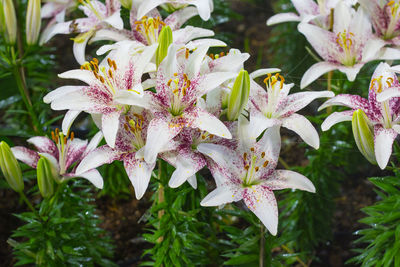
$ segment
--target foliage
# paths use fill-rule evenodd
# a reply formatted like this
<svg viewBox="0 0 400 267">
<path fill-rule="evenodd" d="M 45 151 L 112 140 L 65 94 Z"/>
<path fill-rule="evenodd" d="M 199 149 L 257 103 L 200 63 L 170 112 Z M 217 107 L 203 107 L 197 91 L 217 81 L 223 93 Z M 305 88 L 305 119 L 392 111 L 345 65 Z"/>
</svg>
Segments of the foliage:
<svg viewBox="0 0 400 267">
<path fill-rule="evenodd" d="M 53 197 L 43 200 L 39 205 L 38 212 L 26 212 L 14 215 L 26 223 L 15 231 L 9 240 L 9 244 L 14 247 L 14 254 L 17 260 L 16 266 L 28 264 L 35 264 L 41 266 L 79 266 L 77 265 L 93 266 L 97 265 L 104 266 L 114 266 L 109 260 L 112 255 L 113 246 L 109 237 L 99 226 L 100 220 L 96 212 L 90 188 L 78 180 L 68 186 L 62 185 Z"/>
</svg>

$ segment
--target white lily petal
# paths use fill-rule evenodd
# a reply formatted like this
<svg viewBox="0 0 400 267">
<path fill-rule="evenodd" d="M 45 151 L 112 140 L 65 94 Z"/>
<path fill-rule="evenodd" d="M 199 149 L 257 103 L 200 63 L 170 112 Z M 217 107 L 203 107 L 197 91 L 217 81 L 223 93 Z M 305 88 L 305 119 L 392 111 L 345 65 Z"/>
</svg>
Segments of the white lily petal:
<svg viewBox="0 0 400 267">
<path fill-rule="evenodd" d="M 173 39 L 174 43 L 183 45 L 195 39 L 214 36 L 216 34 L 211 30 L 205 29 L 197 27 L 189 26 L 185 26 L 187 27 L 177 30 L 173 31 Z M 201 43 L 197 43 L 198 47 Z M 207 42 L 203 44 L 204 45 L 208 44 L 207 43 Z M 197 41 L 192 41 L 194 42 L 198 41 L 196 40 Z"/>
<path fill-rule="evenodd" d="M 227 80 L 237 77 L 237 73 L 231 72 L 217 72 L 215 73 L 211 73 L 203 76 L 198 85 L 197 86 L 201 89 L 197 91 L 197 97 L 199 97 L 205 94 L 214 89 Z"/>
<path fill-rule="evenodd" d="M 327 107 L 332 106 L 338 105 L 348 107 L 354 109 L 364 109 L 362 110 L 368 109 L 368 100 L 357 95 L 344 94 L 340 94 L 328 100 L 321 105 L 318 109 L 318 111 L 319 111 Z"/>
<path fill-rule="evenodd" d="M 103 138 L 103 133 L 100 131 L 94 135 L 87 146 L 86 149 L 85 153 L 88 153 L 92 151 L 97 148 L 97 147 Z"/>
<path fill-rule="evenodd" d="M 354 81 L 361 68 L 364 66 L 364 63 L 358 63 L 360 64 L 355 64 L 355 65 L 351 67 L 343 66 L 339 66 L 337 69 L 342 72 L 346 74 L 348 80 L 350 81 Z"/>
<path fill-rule="evenodd" d="M 120 14 L 120 12 L 119 10 L 115 12 L 110 16 L 103 21 L 109 24 L 115 28 L 120 30 L 124 28 L 123 25 L 123 21 Z"/>
<path fill-rule="evenodd" d="M 244 201 L 247 206 L 261 221 L 272 235 L 276 235 L 278 226 L 278 210 L 276 200 L 273 192 L 266 187 L 258 186 L 253 186 L 245 190 L 243 197 Z"/>
<path fill-rule="evenodd" d="M 202 20 L 206 21 L 210 18 L 210 14 L 212 10 L 212 9 L 210 5 L 210 1 L 202 0 L 196 0 L 194 1 L 193 2 L 193 6 L 194 4 L 197 8 L 200 16 Z"/>
<path fill-rule="evenodd" d="M 148 94 L 144 94 L 141 96 L 139 91 L 134 92 L 136 91 L 119 90 L 114 97 L 114 101 L 121 104 L 130 105 L 141 107 L 148 109 L 150 109 L 151 105 L 151 101 L 152 97 Z"/>
<path fill-rule="evenodd" d="M 120 113 L 118 112 L 112 112 L 108 114 L 103 114 L 102 119 L 102 130 L 104 137 L 104 138 L 108 145 L 112 148 L 114 148 L 116 139 L 116 137 L 119 127 L 119 121 Z"/>
<path fill-rule="evenodd" d="M 57 34 L 66 34 L 70 33 L 70 25 L 72 21 L 67 22 L 57 23 L 47 28 L 46 29 L 41 35 L 39 43 L 41 45 L 47 42 L 54 36 Z"/>
<path fill-rule="evenodd" d="M 192 186 L 193 189 L 197 189 L 197 182 L 196 175 L 193 175 L 187 179 L 188 183 Z"/>
<path fill-rule="evenodd" d="M 352 121 L 353 110 L 348 110 L 350 111 L 339 112 L 335 112 L 329 115 L 324 121 L 321 125 L 321 127 L 322 131 L 326 131 L 328 130 L 334 125 L 340 122 L 347 121 Z"/>
<path fill-rule="evenodd" d="M 64 135 L 67 135 L 71 126 L 74 121 L 78 116 L 81 112 L 82 111 L 69 110 L 65 115 L 62 122 L 62 131 Z"/>
<path fill-rule="evenodd" d="M 68 94 L 61 98 L 59 98 L 51 102 L 51 108 L 54 110 L 66 110 L 64 109 L 79 110 L 83 111 L 89 109 L 89 110 L 97 105 L 97 103 L 87 95 L 82 92 L 84 91 L 75 91 Z"/>
<path fill-rule="evenodd" d="M 334 18 L 333 32 L 337 33 L 342 32 L 349 29 L 350 24 L 353 17 L 351 11 L 350 7 L 343 2 L 345 1 L 340 1 L 334 9 Z"/>
<path fill-rule="evenodd" d="M 50 92 L 46 95 L 43 98 L 43 102 L 47 104 L 51 103 L 53 100 L 61 98 L 65 95 L 71 92 L 73 92 L 81 89 L 83 87 L 81 86 L 62 86 Z"/>
<path fill-rule="evenodd" d="M 378 38 L 372 38 L 366 43 L 364 48 L 363 50 L 362 61 L 365 62 L 366 62 L 377 59 L 378 57 L 378 53 L 385 44 L 385 43 L 382 39 Z"/>
<path fill-rule="evenodd" d="M 181 131 L 180 127 L 171 126 L 169 122 L 162 118 L 154 118 L 150 123 L 148 127 L 146 143 L 144 153 L 144 158 L 147 163 L 151 163 L 155 162 L 158 154 L 167 144 L 173 138 Z"/>
<path fill-rule="evenodd" d="M 236 164 L 235 160 L 240 160 L 236 152 L 235 151 L 224 146 L 210 143 L 202 143 L 197 146 L 197 151 L 211 158 L 217 165 L 226 170 L 228 170 L 235 174 L 241 175 L 242 171 L 241 166 L 239 168 L 239 164 Z"/>
<path fill-rule="evenodd" d="M 261 76 L 267 75 L 269 73 L 274 73 L 281 72 L 281 69 L 277 68 L 266 68 L 264 69 L 259 69 L 255 71 L 250 74 L 250 78 L 255 79 Z"/>
<path fill-rule="evenodd" d="M 242 197 L 240 193 L 235 193 L 237 192 L 232 191 L 232 189 L 227 186 L 220 186 L 208 194 L 200 203 L 201 206 L 218 206 L 236 201 L 238 201 L 243 198 Z"/>
<path fill-rule="evenodd" d="M 395 48 L 385 47 L 381 49 L 377 55 L 377 58 L 381 60 L 396 60 L 400 59 L 400 52 L 398 48 Z"/>
<path fill-rule="evenodd" d="M 54 171 L 58 174 L 60 171 L 60 166 L 58 160 L 52 155 L 48 153 L 37 153 L 41 156 L 45 157 L 49 162 Z"/>
<path fill-rule="evenodd" d="M 86 34 L 84 38 L 84 39 L 79 42 L 75 41 L 73 45 L 73 53 L 75 58 L 80 65 L 82 65 L 86 62 L 85 55 L 85 50 L 87 43 L 92 36 L 92 34 Z"/>
<path fill-rule="evenodd" d="M 114 30 L 106 29 L 102 29 L 98 31 L 97 31 L 91 39 L 90 41 L 91 43 L 102 40 L 106 40 L 118 42 L 120 41 L 129 40 L 128 36 L 122 32 Z M 114 45 L 105 45 L 101 47 L 96 51 L 96 55 L 101 55 L 110 50 L 111 47 L 114 47 Z"/>
<path fill-rule="evenodd" d="M 281 124 L 280 120 L 265 117 L 263 114 L 259 114 L 250 117 L 250 123 L 249 127 L 251 135 L 250 136 L 251 139 L 254 140 L 260 136 L 263 131 L 269 128 L 274 126 L 281 125 Z"/>
<path fill-rule="evenodd" d="M 58 77 L 65 79 L 76 79 L 84 82 L 89 85 L 98 84 L 98 81 L 91 71 L 87 70 L 76 69 L 74 70 L 67 71 L 58 75 Z"/>
<path fill-rule="evenodd" d="M 400 125 L 393 125 L 392 128 L 394 130 L 399 134 L 400 134 Z"/>
<path fill-rule="evenodd" d="M 398 87 L 393 87 L 382 91 L 382 92 L 377 94 L 376 99 L 377 101 L 382 102 L 390 99 L 394 97 L 400 97 L 400 88 Z"/>
<path fill-rule="evenodd" d="M 297 22 L 301 21 L 301 20 L 300 16 L 295 13 L 290 12 L 288 13 L 283 13 L 277 14 L 269 18 L 266 23 L 268 27 L 269 26 L 277 24 L 284 22 Z"/>
<path fill-rule="evenodd" d="M 328 91 L 315 91 L 313 92 L 303 92 L 291 94 L 286 97 L 287 101 L 286 101 L 284 106 L 280 107 L 278 112 L 280 116 L 283 116 L 289 113 L 295 112 L 302 109 L 303 108 L 313 101 L 318 98 L 330 98 L 335 96 L 334 92 Z"/>
<path fill-rule="evenodd" d="M 176 169 L 171 176 L 170 180 L 169 181 L 169 186 L 172 188 L 176 188 L 183 184 L 186 181 L 191 177 L 195 176 L 195 173 L 201 169 L 206 165 L 206 163 L 205 159 L 201 156 L 199 156 L 194 153 L 190 154 L 184 155 L 178 156 L 175 163 L 176 165 Z"/>
<path fill-rule="evenodd" d="M 196 117 L 193 122 L 191 127 L 194 128 L 199 128 L 199 129 L 224 138 L 230 139 L 233 137 L 232 136 L 227 127 L 217 118 L 213 115 L 203 110 L 197 108 L 196 113 Z"/>
<path fill-rule="evenodd" d="M 92 183 L 95 186 L 100 189 L 102 189 L 104 185 L 103 179 L 101 175 L 96 169 L 93 169 L 86 172 L 79 174 L 78 176 L 86 179 Z"/>
<path fill-rule="evenodd" d="M 319 137 L 318 133 L 314 127 L 304 116 L 295 113 L 286 118 L 282 119 L 282 126 L 291 130 L 295 132 L 309 145 L 316 149 L 320 148 L 319 147 Z"/>
<path fill-rule="evenodd" d="M 338 69 L 338 65 L 332 63 L 326 62 L 320 62 L 311 66 L 304 74 L 301 80 L 301 86 L 300 84 L 301 89 L 305 88 L 321 76 L 326 73 L 333 70 Z"/>
<path fill-rule="evenodd" d="M 151 176 L 151 175 L 156 163 L 149 164 L 142 160 L 132 159 L 124 159 L 124 166 L 130 180 L 133 186 L 135 191 L 135 195 L 137 199 L 141 199 L 145 193 L 147 189 Z"/>
<path fill-rule="evenodd" d="M 200 70 L 200 68 L 202 64 L 201 63 L 205 57 L 209 48 L 208 46 L 204 45 L 199 47 L 191 54 L 185 67 L 185 72 L 188 76 L 189 80 L 190 80 L 197 76 Z"/>
<path fill-rule="evenodd" d="M 376 160 L 379 166 L 382 170 L 385 169 L 389 161 L 390 157 L 392 153 L 392 147 L 395 137 L 396 139 L 397 133 L 395 130 L 391 129 L 386 129 L 378 126 L 376 127 L 375 128 L 375 138 L 374 142 L 375 154 Z"/>
<path fill-rule="evenodd" d="M 277 190 L 289 188 L 294 189 L 298 189 L 310 192 L 315 193 L 316 190 L 312 182 L 306 177 L 299 173 L 293 171 L 287 170 L 276 170 L 273 175 L 273 178 L 265 180 L 262 185 L 266 185 L 273 190 Z"/>
<path fill-rule="evenodd" d="M 276 126 L 275 126 L 266 130 L 262 138 L 257 142 L 256 146 L 258 147 L 258 151 L 266 152 L 265 153 L 266 159 L 270 160 L 270 164 L 275 164 L 278 162 L 281 146 L 280 127 Z"/>
<path fill-rule="evenodd" d="M 86 157 L 84 157 L 78 166 L 76 170 L 76 174 L 79 175 L 88 171 L 92 169 L 94 169 L 105 164 L 109 164 L 120 157 L 120 152 L 116 151 L 109 147 L 110 146 L 105 145 L 95 149 L 89 153 Z"/>
<path fill-rule="evenodd" d="M 142 1 L 138 8 L 137 15 L 136 15 L 138 19 L 140 19 L 144 16 L 150 11 L 160 5 L 167 2 L 167 0 L 153 0 L 149 1 Z"/>
<path fill-rule="evenodd" d="M 205 46 L 214 47 L 225 47 L 228 45 L 224 42 L 216 39 L 205 38 L 201 38 L 203 39 L 199 39 L 192 41 L 191 41 L 185 44 L 185 47 L 190 50 L 195 50 L 197 47 L 205 45 Z"/>
</svg>

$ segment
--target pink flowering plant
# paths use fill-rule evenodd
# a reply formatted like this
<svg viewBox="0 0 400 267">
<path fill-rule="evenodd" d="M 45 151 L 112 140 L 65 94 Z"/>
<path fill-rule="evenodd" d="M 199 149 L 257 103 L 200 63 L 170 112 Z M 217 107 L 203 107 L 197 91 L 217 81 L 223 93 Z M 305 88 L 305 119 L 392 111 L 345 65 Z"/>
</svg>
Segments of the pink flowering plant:
<svg viewBox="0 0 400 267">
<path fill-rule="evenodd" d="M 335 205 L 342 191 L 346 192 L 350 178 L 383 171 L 394 175 L 381 181 L 370 179 L 386 193 L 380 193 L 382 202 L 362 210 L 370 216 L 361 221 L 372 226 L 358 233 L 365 252 L 349 260 L 367 266 L 398 266 L 400 249 L 398 237 L 399 168 L 399 148 L 396 139 L 400 131 L 400 85 L 397 77 L 400 67 L 392 62 L 400 58 L 398 47 L 400 11 L 398 1 L 300 0 L 282 0 L 290 10 L 269 17 L 267 26 L 293 21 L 300 34 L 280 32 L 268 41 L 270 48 L 288 52 L 268 55 L 269 64 L 265 63 L 262 48 L 252 64 L 252 36 L 242 50 L 231 47 L 233 43 L 229 38 L 219 39 L 219 24 L 231 10 L 230 4 L 220 0 L 111 0 L 47 1 L 30 0 L 15 7 L 12 0 L 2 0 L 0 4 L 0 26 L 1 86 L 8 88 L 11 77 L 19 93 L 0 101 L 0 141 L 1 193 L 10 187 L 30 210 L 16 215 L 24 224 L 16 229 L 7 242 L 12 247 L 16 265 L 61 266 L 115 266 L 129 264 L 125 250 L 134 249 L 138 256 L 133 264 L 157 266 L 293 266 L 308 266 L 314 261 L 323 261 L 322 244 L 329 244 L 334 231 Z M 306 42 L 311 46 L 301 52 L 290 44 Z M 290 71 L 286 66 L 296 57 L 304 58 Z M 69 50 L 62 51 L 62 60 L 51 55 L 56 48 L 61 51 L 67 45 Z M 123 228 L 124 233 L 116 232 L 114 226 Z M 247 8 L 258 1 L 246 1 Z M 137 229 L 134 236 L 129 236 L 131 229 Z M 246 34 L 253 32 L 245 26 Z M 361 77 L 368 77 L 369 85 Z M 21 25 L 20 17 L 27 18 Z M 102 227 L 110 229 L 111 236 Z"/>
</svg>

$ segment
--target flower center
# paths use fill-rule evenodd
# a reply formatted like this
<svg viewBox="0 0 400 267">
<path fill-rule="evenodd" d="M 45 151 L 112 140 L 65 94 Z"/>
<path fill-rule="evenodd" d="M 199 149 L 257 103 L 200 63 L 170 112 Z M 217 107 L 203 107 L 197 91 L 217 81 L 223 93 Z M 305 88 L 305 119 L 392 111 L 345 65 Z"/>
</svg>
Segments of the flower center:
<svg viewBox="0 0 400 267">
<path fill-rule="evenodd" d="M 124 127 L 125 130 L 133 135 L 133 137 L 131 141 L 133 146 L 136 150 L 137 151 L 145 145 L 145 143 L 142 137 L 142 132 L 143 128 L 144 118 L 141 114 L 138 114 L 134 113 L 133 116 L 125 116 L 125 120 Z"/>
<path fill-rule="evenodd" d="M 173 116 L 177 116 L 181 115 L 183 110 L 185 106 L 183 105 L 182 104 L 182 99 L 187 93 L 187 91 L 191 84 L 191 82 L 188 78 L 187 74 L 184 73 L 178 77 L 178 73 L 174 73 L 175 79 L 170 79 L 167 84 L 172 93 L 171 101 L 171 105 L 169 109 L 169 111 Z"/>
<path fill-rule="evenodd" d="M 390 21 L 385 34 L 384 35 L 384 39 L 391 39 L 397 35 L 395 32 L 396 30 L 396 23 L 397 25 L 399 18 L 400 20 L 400 13 L 399 4 L 392 0 L 385 5 L 390 8 L 390 12 L 391 16 L 390 17 Z"/>
<path fill-rule="evenodd" d="M 345 29 L 344 32 L 339 32 L 337 35 L 336 42 L 344 53 L 343 57 L 341 61 L 343 65 L 348 66 L 352 66 L 356 63 L 356 59 L 352 52 L 353 41 L 352 37 L 355 35 L 351 32 L 347 32 Z"/>
<path fill-rule="evenodd" d="M 71 141 L 73 141 L 74 137 L 74 132 L 68 133 L 66 137 L 65 135 L 56 128 L 55 131 L 51 132 L 52 139 L 55 143 L 58 150 L 59 157 L 58 162 L 59 160 L 60 171 L 60 175 L 61 175 L 65 174 L 67 170 L 66 171 L 67 152 Z M 70 134 L 70 139 L 68 142 L 68 138 Z"/>
<path fill-rule="evenodd" d="M 383 76 L 380 76 L 377 78 L 372 79 L 370 87 L 370 90 L 374 90 L 377 94 L 381 93 L 384 90 L 391 87 L 392 86 L 394 81 L 392 77 L 389 77 L 385 79 L 384 80 Z M 380 102 L 381 108 L 381 113 L 383 117 L 383 119 L 382 124 L 383 124 L 385 128 L 391 128 L 392 126 L 392 118 L 390 110 L 389 101 L 390 100 L 386 100 L 382 102 Z"/>
<path fill-rule="evenodd" d="M 243 187 L 250 187 L 250 186 L 258 184 L 259 182 L 257 173 L 259 172 L 260 168 L 265 168 L 269 165 L 269 161 L 265 159 L 265 152 L 262 152 L 260 156 L 254 154 L 255 149 L 252 146 L 249 153 L 243 153 L 243 157 L 245 165 L 244 168 L 246 171 L 246 173 L 243 179 Z"/>
<path fill-rule="evenodd" d="M 273 75 L 269 72 L 267 78 L 264 79 L 264 83 L 265 83 L 268 95 L 268 102 L 265 108 L 264 109 L 264 115 L 269 118 L 273 118 L 272 117 L 276 109 L 279 102 L 279 98 L 281 89 L 283 88 L 284 82 L 285 80 L 283 76 L 278 73 L 272 76 Z"/>
<path fill-rule="evenodd" d="M 162 21 L 160 17 L 158 16 L 155 18 L 144 16 L 141 20 L 135 21 L 136 29 L 136 31 L 141 33 L 146 40 L 149 46 L 150 45 L 156 43 L 157 43 L 159 34 L 161 30 L 166 24 Z"/>
</svg>

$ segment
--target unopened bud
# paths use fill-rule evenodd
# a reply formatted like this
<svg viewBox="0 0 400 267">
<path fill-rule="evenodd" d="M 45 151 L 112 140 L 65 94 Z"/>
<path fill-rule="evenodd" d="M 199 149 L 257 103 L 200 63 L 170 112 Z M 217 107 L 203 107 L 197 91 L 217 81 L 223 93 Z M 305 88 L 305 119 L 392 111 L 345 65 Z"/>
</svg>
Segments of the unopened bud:
<svg viewBox="0 0 400 267">
<path fill-rule="evenodd" d="M 24 184 L 20 167 L 8 144 L 3 141 L 0 144 L 0 166 L 4 176 L 7 182 L 14 191 L 18 192 L 22 192 L 24 188 Z"/>
<path fill-rule="evenodd" d="M 228 104 L 227 116 L 228 120 L 233 121 L 237 119 L 243 110 L 246 106 L 249 98 L 250 86 L 250 78 L 248 72 L 244 70 L 241 70 L 235 81 L 229 97 Z"/>
<path fill-rule="evenodd" d="M 183 8 L 187 6 L 187 4 L 168 3 L 166 4 L 161 4 L 163 5 L 159 6 L 169 13 L 173 13 L 175 11 Z M 203 0 L 205 1 L 207 0 Z"/>
<path fill-rule="evenodd" d="M 360 109 L 353 113 L 352 122 L 352 128 L 355 141 L 359 150 L 366 159 L 373 164 L 377 164 L 374 151 L 374 133 L 372 124 L 364 112 Z"/>
<path fill-rule="evenodd" d="M 26 41 L 28 45 L 33 45 L 37 43 L 39 36 L 41 24 L 41 16 L 40 14 L 41 4 L 40 0 L 28 0 L 27 12 L 26 17 Z"/>
<path fill-rule="evenodd" d="M 45 157 L 41 156 L 38 162 L 37 167 L 37 178 L 39 190 L 42 196 L 45 198 L 52 196 L 54 192 L 54 182 L 55 180 L 58 176 L 58 174 L 52 166 L 50 161 Z"/>
<path fill-rule="evenodd" d="M 14 5 L 12 0 L 0 0 L 0 30 L 6 42 L 7 43 L 11 45 L 15 44 L 16 40 L 17 32 L 17 22 Z"/>
<path fill-rule="evenodd" d="M 167 55 L 169 46 L 172 44 L 173 40 L 172 31 L 170 27 L 168 26 L 164 26 L 161 31 L 158 40 L 158 47 L 156 51 L 156 65 L 159 66 L 160 64 Z"/>
<path fill-rule="evenodd" d="M 120 0 L 121 5 L 125 8 L 130 10 L 132 6 L 132 0 Z"/>
</svg>

